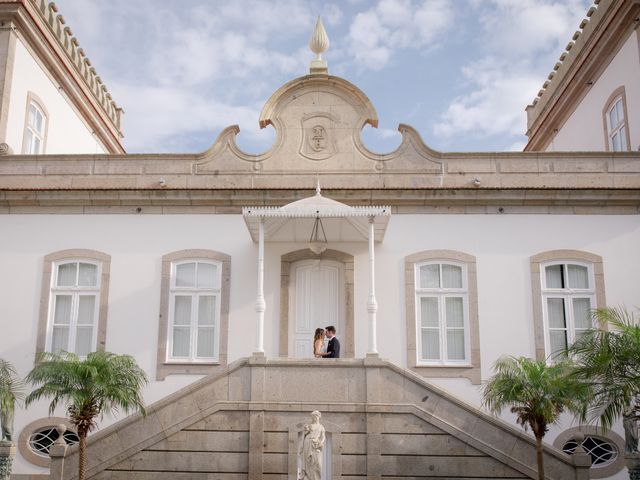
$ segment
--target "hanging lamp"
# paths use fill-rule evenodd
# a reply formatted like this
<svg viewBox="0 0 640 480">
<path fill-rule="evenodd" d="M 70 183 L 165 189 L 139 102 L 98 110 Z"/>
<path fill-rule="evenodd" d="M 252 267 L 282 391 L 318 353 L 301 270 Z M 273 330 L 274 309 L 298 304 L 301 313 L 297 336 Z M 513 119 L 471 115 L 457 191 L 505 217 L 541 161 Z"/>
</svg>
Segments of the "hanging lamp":
<svg viewBox="0 0 640 480">
<path fill-rule="evenodd" d="M 309 249 L 318 256 L 327 249 L 327 239 L 321 218 L 317 215 L 314 223 L 309 242 Z"/>
</svg>

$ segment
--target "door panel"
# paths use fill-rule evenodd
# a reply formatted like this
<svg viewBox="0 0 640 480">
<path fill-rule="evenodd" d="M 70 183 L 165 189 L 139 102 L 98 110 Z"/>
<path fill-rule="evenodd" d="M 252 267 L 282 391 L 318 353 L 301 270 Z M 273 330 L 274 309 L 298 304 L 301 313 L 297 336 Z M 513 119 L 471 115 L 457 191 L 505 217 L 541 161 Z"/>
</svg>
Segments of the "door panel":
<svg viewBox="0 0 640 480">
<path fill-rule="evenodd" d="M 292 277 L 290 297 L 290 325 L 292 326 L 290 350 L 295 358 L 309 358 L 313 356 L 313 336 L 316 328 L 323 328 L 328 325 L 335 325 L 340 336 L 342 321 L 342 312 L 344 308 L 341 294 L 342 290 L 344 268 L 342 264 L 332 261 L 305 260 L 292 265 Z"/>
</svg>

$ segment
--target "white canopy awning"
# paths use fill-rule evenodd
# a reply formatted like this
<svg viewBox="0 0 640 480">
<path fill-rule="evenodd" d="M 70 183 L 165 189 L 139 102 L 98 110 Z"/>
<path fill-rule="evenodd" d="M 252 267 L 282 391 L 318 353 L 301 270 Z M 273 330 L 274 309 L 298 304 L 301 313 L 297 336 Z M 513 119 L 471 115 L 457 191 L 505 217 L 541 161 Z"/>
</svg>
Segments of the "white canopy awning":
<svg viewBox="0 0 640 480">
<path fill-rule="evenodd" d="M 373 217 L 375 236 L 375 241 L 379 242 L 383 240 L 391 213 L 390 206 L 350 206 L 322 196 L 319 186 L 314 196 L 299 200 L 281 207 L 243 207 L 243 215 L 253 241 L 258 243 L 258 236 L 260 219 L 264 219 L 265 240 L 273 242 L 309 242 L 316 217 L 321 219 L 328 242 L 356 242 L 367 241 L 369 219 Z"/>
</svg>

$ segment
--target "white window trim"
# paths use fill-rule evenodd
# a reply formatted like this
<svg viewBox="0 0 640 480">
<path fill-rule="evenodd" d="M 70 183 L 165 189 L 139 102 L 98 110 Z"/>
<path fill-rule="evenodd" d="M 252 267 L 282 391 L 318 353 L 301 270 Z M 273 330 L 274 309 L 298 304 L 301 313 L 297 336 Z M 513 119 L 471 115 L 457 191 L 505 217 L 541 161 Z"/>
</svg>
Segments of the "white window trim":
<svg viewBox="0 0 640 480">
<path fill-rule="evenodd" d="M 166 354 L 166 363 L 210 363 L 219 361 L 220 351 L 220 325 L 222 289 L 222 276 L 223 262 L 205 258 L 194 258 L 192 259 L 182 259 L 178 261 L 172 262 L 171 266 L 169 300 L 169 309 L 167 335 L 168 339 Z M 174 357 L 171 353 L 173 350 L 174 314 L 175 300 L 176 295 L 181 293 L 185 295 L 190 294 L 196 301 L 192 301 L 191 320 L 190 328 L 191 332 L 190 353 L 189 357 Z M 196 357 L 195 354 L 197 350 L 197 333 L 198 329 L 197 318 L 198 309 L 192 306 L 199 305 L 198 298 L 202 295 L 216 297 L 216 302 L 215 321 L 213 326 L 214 330 L 214 349 L 215 355 L 212 357 Z M 216 287 L 208 289 L 202 289 L 195 287 L 178 287 L 175 285 L 176 279 L 176 269 L 180 265 L 190 263 L 203 263 L 216 265 L 217 269 Z"/>
<path fill-rule="evenodd" d="M 90 293 L 95 295 L 94 306 L 93 328 L 90 352 L 96 351 L 97 347 L 99 324 L 99 317 L 101 302 L 100 298 L 102 277 L 102 262 L 87 258 L 70 258 L 53 262 L 51 278 L 48 312 L 47 334 L 45 348 L 47 352 L 52 352 L 52 346 L 54 323 L 55 309 L 54 311 L 56 295 L 72 295 L 72 304 L 71 317 L 69 325 L 69 333 L 68 346 L 74 346 L 66 350 L 70 352 L 75 352 L 75 345 L 78 323 L 78 308 L 79 302 L 78 298 L 84 293 Z M 59 266 L 72 263 L 78 264 L 83 263 L 95 265 L 97 269 L 96 275 L 97 281 L 96 287 L 61 287 L 57 286 L 57 279 Z M 79 274 L 79 268 L 76 269 L 76 279 Z"/>
<path fill-rule="evenodd" d="M 24 128 L 23 127 L 22 153 L 24 154 L 43 155 L 46 151 L 46 147 L 48 128 L 49 115 L 42 101 L 32 92 L 27 92 L 27 100 L 25 113 Z M 34 106 L 36 110 L 41 114 L 43 119 L 42 124 L 42 131 L 40 132 L 35 131 L 29 124 L 29 111 L 31 106 Z M 36 153 L 30 153 L 31 145 L 27 140 L 27 130 L 40 139 L 40 150 Z"/>
<path fill-rule="evenodd" d="M 471 367 L 469 310 L 468 299 L 468 279 L 467 264 L 444 259 L 441 260 L 432 260 L 416 263 L 414 267 L 415 303 L 415 321 L 417 347 L 416 352 L 416 366 L 448 366 Z M 446 320 L 444 316 L 445 309 L 442 300 L 446 297 L 463 297 L 464 336 L 465 346 L 465 360 L 446 360 Z M 422 360 L 422 337 L 421 332 L 422 328 L 420 302 L 423 297 L 438 298 L 439 314 L 439 337 L 441 360 Z M 420 267 L 433 264 L 440 265 L 445 264 L 459 266 L 462 270 L 462 288 L 420 288 Z M 440 266 L 440 276 L 442 274 Z"/>
<path fill-rule="evenodd" d="M 624 143 L 620 142 L 621 149 L 616 151 L 628 151 L 628 140 L 625 127 L 627 123 L 625 103 L 622 95 L 618 95 L 611 103 L 606 112 L 606 117 L 607 131 L 610 151 L 614 151 L 613 138 L 616 134 L 619 134 L 621 139 L 624 139 Z M 623 117 L 617 126 L 613 127 L 610 122 L 610 114 L 619 102 Z"/>
<path fill-rule="evenodd" d="M 616 132 L 621 131 L 625 141 L 625 145 L 623 151 L 629 151 L 631 148 L 630 143 L 631 141 L 629 127 L 629 120 L 626 96 L 625 86 L 621 84 L 618 88 L 614 89 L 603 106 L 602 112 L 602 116 L 604 140 L 604 147 L 606 151 L 613 151 L 613 147 L 611 138 Z M 610 126 L 609 114 L 619 100 L 622 102 L 623 121 L 620 123 L 619 128 L 612 132 Z"/>
<path fill-rule="evenodd" d="M 567 345 L 573 344 L 576 339 L 576 331 L 573 310 L 573 306 L 571 300 L 575 298 L 589 298 L 592 310 L 597 305 L 595 276 L 593 264 L 589 262 L 579 261 L 567 259 L 568 260 L 557 260 L 541 263 L 540 275 L 542 299 L 542 305 L 544 332 L 544 343 L 545 353 L 548 360 L 553 360 L 550 358 L 552 354 L 550 346 L 550 330 L 548 312 L 548 298 L 562 298 L 564 301 L 564 306 L 566 318 Z M 588 271 L 588 276 L 590 288 L 585 289 L 559 288 L 547 288 L 546 283 L 546 268 L 555 265 L 564 265 L 563 273 L 567 275 L 567 265 L 576 265 L 586 267 Z"/>
</svg>

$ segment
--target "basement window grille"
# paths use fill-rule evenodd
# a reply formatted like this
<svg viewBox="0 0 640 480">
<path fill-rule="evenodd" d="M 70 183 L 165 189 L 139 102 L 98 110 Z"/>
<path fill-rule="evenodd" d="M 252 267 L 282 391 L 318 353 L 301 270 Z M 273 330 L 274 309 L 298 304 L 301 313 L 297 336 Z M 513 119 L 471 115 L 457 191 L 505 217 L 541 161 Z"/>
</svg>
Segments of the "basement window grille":
<svg viewBox="0 0 640 480">
<path fill-rule="evenodd" d="M 585 435 L 582 445 L 586 453 L 590 455 L 592 460 L 592 468 L 601 468 L 611 464 L 617 459 L 619 453 L 617 447 L 613 444 L 606 440 L 595 436 Z M 566 454 L 573 454 L 577 446 L 577 441 L 574 439 L 569 439 L 564 445 L 562 449 Z"/>
<path fill-rule="evenodd" d="M 57 429 L 53 426 L 38 430 L 29 437 L 29 446 L 34 453 L 42 457 L 48 458 L 50 449 L 59 436 Z M 75 432 L 68 430 L 63 435 L 65 442 L 69 445 L 76 445 L 79 441 L 79 437 Z"/>
</svg>

